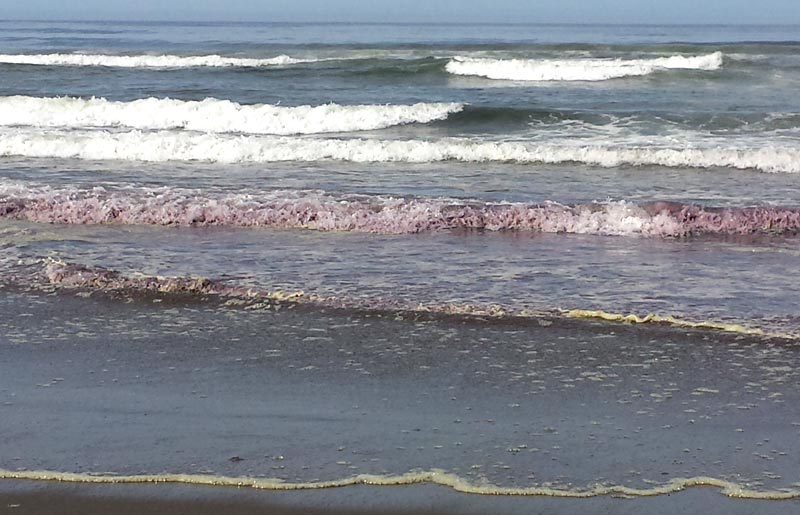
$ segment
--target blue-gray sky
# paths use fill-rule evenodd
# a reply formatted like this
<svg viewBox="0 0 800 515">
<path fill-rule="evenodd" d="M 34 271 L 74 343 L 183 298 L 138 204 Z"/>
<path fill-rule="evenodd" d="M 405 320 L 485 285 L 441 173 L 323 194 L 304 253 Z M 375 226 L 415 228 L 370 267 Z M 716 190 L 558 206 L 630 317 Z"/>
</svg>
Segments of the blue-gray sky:
<svg viewBox="0 0 800 515">
<path fill-rule="evenodd" d="M 725 23 L 736 24 L 757 23 L 800 24 L 800 0 L 0 0 L 0 19 L 74 19 L 268 21 L 445 22 L 618 23 L 667 23 L 690 24 Z"/>
</svg>

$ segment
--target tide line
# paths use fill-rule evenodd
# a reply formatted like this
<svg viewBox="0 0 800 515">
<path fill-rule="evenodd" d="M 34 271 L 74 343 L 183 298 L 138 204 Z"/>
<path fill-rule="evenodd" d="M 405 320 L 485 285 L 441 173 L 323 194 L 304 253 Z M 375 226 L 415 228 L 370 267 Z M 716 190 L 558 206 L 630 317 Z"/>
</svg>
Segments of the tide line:
<svg viewBox="0 0 800 515">
<path fill-rule="evenodd" d="M 49 471 L 14 471 L 0 469 L 0 479 L 17 480 L 48 481 L 93 484 L 131 484 L 164 483 L 231 487 L 281 491 L 328 489 L 359 485 L 382 486 L 405 486 L 419 484 L 434 484 L 450 488 L 458 492 L 470 494 L 502 496 L 540 496 L 566 498 L 590 498 L 611 495 L 622 495 L 634 497 L 648 497 L 677 493 L 693 487 L 713 487 L 719 489 L 721 494 L 731 498 L 769 500 L 786 500 L 800 498 L 800 489 L 755 490 L 739 484 L 717 478 L 702 476 L 686 478 L 675 478 L 664 484 L 647 488 L 635 488 L 618 485 L 591 485 L 585 488 L 561 489 L 546 487 L 506 487 L 488 484 L 477 485 L 456 475 L 439 470 L 413 472 L 397 475 L 383 475 L 363 474 L 352 477 L 314 482 L 285 482 L 281 479 L 182 474 L 158 474 L 122 475 Z"/>
</svg>

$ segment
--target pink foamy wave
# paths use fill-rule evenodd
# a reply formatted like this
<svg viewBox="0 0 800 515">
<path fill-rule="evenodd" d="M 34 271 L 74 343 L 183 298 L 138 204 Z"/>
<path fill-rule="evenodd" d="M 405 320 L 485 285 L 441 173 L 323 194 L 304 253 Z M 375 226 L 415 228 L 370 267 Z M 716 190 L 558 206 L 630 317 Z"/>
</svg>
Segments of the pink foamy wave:
<svg viewBox="0 0 800 515">
<path fill-rule="evenodd" d="M 683 230 L 679 235 L 700 234 L 750 234 L 757 233 L 794 234 L 800 232 L 800 208 L 778 207 L 770 206 L 735 208 L 718 208 L 672 202 L 664 202 L 660 201 L 650 203 L 642 207 L 649 213 L 655 216 L 668 216 L 681 226 Z"/>
<path fill-rule="evenodd" d="M 800 209 L 776 207 L 714 208 L 671 202 L 634 203 L 623 201 L 568 205 L 551 202 L 539 204 L 511 203 L 492 203 L 440 198 L 402 198 L 361 195 L 336 196 L 318 191 L 277 191 L 248 194 L 213 193 L 169 188 L 154 189 L 133 187 L 112 189 L 100 188 L 89 189 L 37 187 L 18 184 L 0 184 L 0 217 L 43 223 L 72 224 L 112 224 L 135 225 L 260 227 L 399 234 L 462 229 L 666 237 L 678 237 L 703 234 L 746 234 L 759 233 L 792 234 L 800 231 Z"/>
</svg>

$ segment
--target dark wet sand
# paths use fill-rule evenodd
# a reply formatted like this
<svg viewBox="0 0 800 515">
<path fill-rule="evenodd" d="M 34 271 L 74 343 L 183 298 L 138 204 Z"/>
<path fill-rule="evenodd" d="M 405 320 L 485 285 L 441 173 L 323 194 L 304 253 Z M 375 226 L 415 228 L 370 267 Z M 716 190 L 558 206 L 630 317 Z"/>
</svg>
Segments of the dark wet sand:
<svg viewBox="0 0 800 515">
<path fill-rule="evenodd" d="M 475 483 L 517 487 L 549 485 L 556 489 L 581 488 L 597 483 L 649 488 L 677 477 L 712 476 L 762 491 L 790 488 L 800 479 L 798 347 L 792 343 L 655 327 L 636 327 L 580 321 L 483 322 L 458 318 L 409 320 L 386 314 L 353 314 L 260 306 L 222 306 L 219 301 L 164 296 L 129 299 L 96 293 L 86 297 L 67 292 L 49 294 L 0 289 L 0 469 L 129 474 L 181 473 L 279 478 L 290 483 L 338 479 L 363 473 L 396 474 L 416 470 L 443 469 Z M 18 513 L 644 513 L 797 513 L 800 501 L 747 501 L 724 497 L 716 488 L 695 488 L 676 494 L 630 499 L 603 497 L 583 500 L 541 497 L 494 497 L 459 493 L 442 486 L 356 487 L 287 492 L 179 485 L 96 485 L 0 480 L 0 512 Z"/>
<path fill-rule="evenodd" d="M 655 498 L 622 499 L 609 497 L 577 500 L 552 498 L 487 497 L 456 493 L 446 488 L 427 485 L 404 487 L 366 487 L 295 492 L 268 492 L 243 489 L 165 485 L 76 485 L 11 482 L 0 482 L 0 513 L 16 515 L 42 514 L 75 515 L 239 515 L 262 514 L 285 515 L 425 515 L 578 514 L 582 513 L 671 515 L 681 513 L 748 515 L 755 513 L 768 515 L 796 513 L 797 502 L 771 502 L 729 499 L 710 489 L 696 489 Z"/>
</svg>

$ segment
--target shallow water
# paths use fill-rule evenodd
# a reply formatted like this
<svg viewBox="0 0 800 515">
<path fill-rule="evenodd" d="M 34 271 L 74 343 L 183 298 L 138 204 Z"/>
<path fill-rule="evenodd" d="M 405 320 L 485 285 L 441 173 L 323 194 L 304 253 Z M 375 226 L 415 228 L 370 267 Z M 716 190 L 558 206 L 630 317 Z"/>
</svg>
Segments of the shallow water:
<svg viewBox="0 0 800 515">
<path fill-rule="evenodd" d="M 733 321 L 771 331 L 796 332 L 795 289 L 787 272 L 797 266 L 798 163 L 800 159 L 800 109 L 792 86 L 800 73 L 792 27 L 394 26 L 263 24 L 158 24 L 4 22 L 0 45 L 0 207 L 4 267 L 19 278 L 44 257 L 133 274 L 200 275 L 264 289 L 287 288 L 375 304 L 393 302 L 498 304 L 513 310 L 573 308 L 672 315 L 691 320 Z"/>
</svg>

